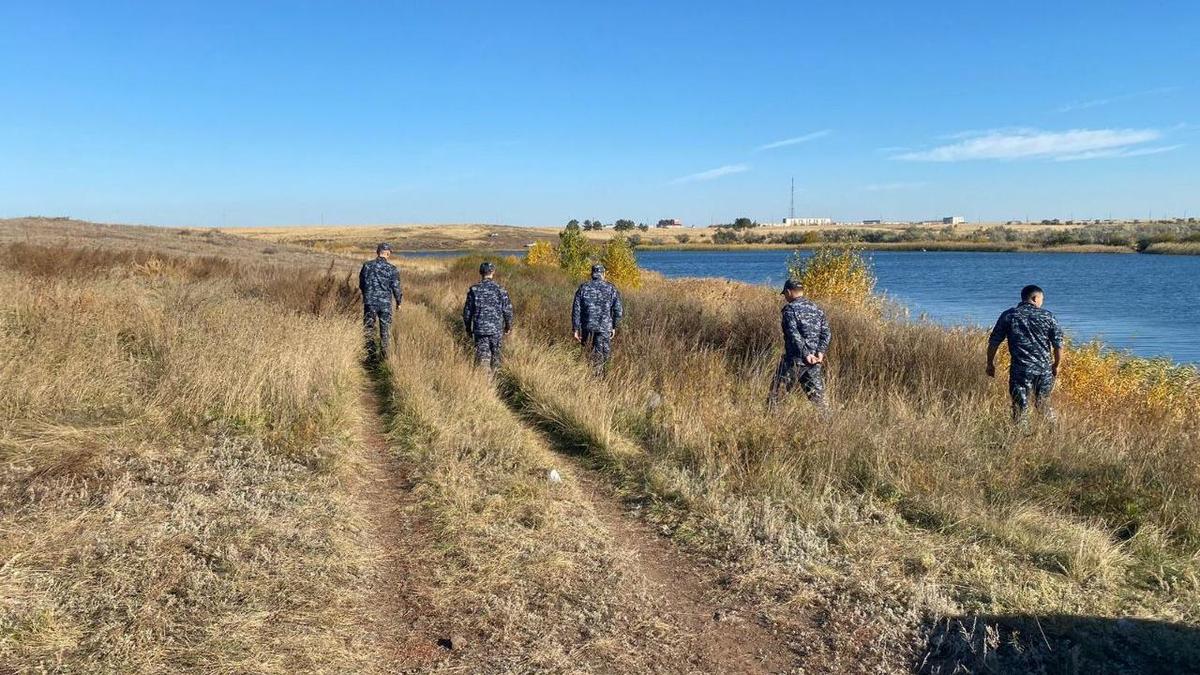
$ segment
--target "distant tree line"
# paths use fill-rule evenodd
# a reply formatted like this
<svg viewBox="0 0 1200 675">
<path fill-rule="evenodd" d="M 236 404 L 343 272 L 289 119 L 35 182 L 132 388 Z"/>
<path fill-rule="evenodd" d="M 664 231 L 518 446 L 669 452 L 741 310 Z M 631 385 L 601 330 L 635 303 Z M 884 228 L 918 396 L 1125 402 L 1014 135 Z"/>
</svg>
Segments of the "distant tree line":
<svg viewBox="0 0 1200 675">
<path fill-rule="evenodd" d="M 585 231 L 599 231 L 605 229 L 606 225 L 599 219 L 591 219 L 582 221 L 582 223 L 576 219 L 570 219 L 567 224 L 567 228 L 578 229 Z M 612 226 L 615 231 L 622 232 L 627 232 L 636 229 L 643 231 L 647 231 L 650 227 L 644 223 L 636 223 L 632 220 L 628 219 L 619 219 L 614 222 Z"/>
<path fill-rule="evenodd" d="M 755 225 L 738 227 L 737 223 L 746 219 L 739 219 L 733 224 L 719 226 L 711 240 L 718 244 L 758 244 L 807 245 L 825 243 L 858 243 L 867 244 L 935 242 L 1021 244 L 1036 247 L 1051 247 L 1077 245 L 1097 245 L 1128 248 L 1142 252 L 1159 243 L 1200 243 L 1200 223 L 1193 219 L 1151 223 L 1092 224 L 1070 229 L 1052 228 L 1021 230 L 1007 226 L 994 226 L 966 232 L 950 226 L 942 227 L 912 226 L 900 229 L 845 228 L 764 234 L 747 231 Z"/>
</svg>

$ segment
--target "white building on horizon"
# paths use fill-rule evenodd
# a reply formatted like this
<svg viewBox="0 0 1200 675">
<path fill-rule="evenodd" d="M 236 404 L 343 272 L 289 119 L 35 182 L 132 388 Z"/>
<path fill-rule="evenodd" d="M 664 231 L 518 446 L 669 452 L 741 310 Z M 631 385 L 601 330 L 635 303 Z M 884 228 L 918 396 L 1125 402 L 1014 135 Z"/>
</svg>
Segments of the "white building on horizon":
<svg viewBox="0 0 1200 675">
<path fill-rule="evenodd" d="M 818 217 L 790 217 L 783 220 L 783 226 L 821 226 L 832 225 L 834 221 L 830 218 Z"/>
</svg>

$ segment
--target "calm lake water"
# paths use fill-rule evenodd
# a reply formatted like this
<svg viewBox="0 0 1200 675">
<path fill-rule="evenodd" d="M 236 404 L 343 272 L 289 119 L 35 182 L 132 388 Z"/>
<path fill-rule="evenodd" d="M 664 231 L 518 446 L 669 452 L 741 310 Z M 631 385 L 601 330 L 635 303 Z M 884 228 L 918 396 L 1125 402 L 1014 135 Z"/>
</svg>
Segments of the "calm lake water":
<svg viewBox="0 0 1200 675">
<path fill-rule="evenodd" d="M 1200 364 L 1200 256 L 1096 254 L 945 252 L 868 252 L 878 279 L 877 289 L 910 309 L 912 314 L 950 325 L 990 326 L 1001 311 L 1019 302 L 1019 288 L 1032 282 L 1046 290 L 1046 308 L 1053 311 L 1073 339 L 1099 338 L 1110 346 L 1144 356 L 1167 356 L 1177 361 Z M 640 265 L 669 277 L 690 276 L 720 277 L 759 284 L 782 285 L 791 251 L 644 251 L 637 253 Z"/>
<path fill-rule="evenodd" d="M 1032 282 L 1046 289 L 1046 307 L 1054 312 L 1069 334 L 1076 340 L 1100 339 L 1111 347 L 1150 357 L 1165 356 L 1179 362 L 1200 364 L 1200 256 L 1165 256 L 1157 255 L 952 252 L 869 252 L 878 279 L 877 290 L 907 307 L 914 317 L 922 317 L 947 325 L 991 326 L 1001 311 L 1019 302 L 1019 288 Z M 717 277 L 776 287 L 782 285 L 791 251 L 782 250 L 749 251 L 641 251 L 637 254 L 640 265 L 670 277 Z M 420 255 L 443 257 L 462 255 L 457 252 L 431 252 Z M 521 256 L 524 252 L 498 252 Z"/>
</svg>

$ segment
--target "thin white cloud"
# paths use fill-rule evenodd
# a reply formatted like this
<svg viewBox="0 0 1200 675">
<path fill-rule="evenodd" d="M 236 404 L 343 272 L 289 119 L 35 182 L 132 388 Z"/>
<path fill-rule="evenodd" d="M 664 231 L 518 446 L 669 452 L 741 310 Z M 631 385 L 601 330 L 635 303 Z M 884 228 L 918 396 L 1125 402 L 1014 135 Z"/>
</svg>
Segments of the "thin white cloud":
<svg viewBox="0 0 1200 675">
<path fill-rule="evenodd" d="M 893 155 L 892 159 L 914 161 L 949 162 L 977 160 L 1056 159 L 1073 157 L 1084 158 L 1091 153 L 1112 153 L 1133 151 L 1135 146 L 1162 139 L 1162 132 L 1154 129 L 1077 129 L 1058 132 L 1042 131 L 1031 129 L 980 131 L 957 142 L 928 149 Z"/>
<path fill-rule="evenodd" d="M 1056 108 L 1054 112 L 1063 113 L 1108 105 L 1114 103 L 1147 96 L 1152 96 L 1176 92 L 1183 88 L 1178 86 L 1168 86 L 1113 96 L 1068 104 Z"/>
<path fill-rule="evenodd" d="M 882 183 L 866 185 L 862 188 L 866 191 L 879 192 L 898 191 L 916 189 L 926 186 L 926 182 L 902 181 L 896 182 Z"/>
<path fill-rule="evenodd" d="M 1130 149 L 1106 150 L 1095 151 L 1064 156 L 1055 158 L 1056 161 L 1072 161 L 1103 158 L 1132 157 L 1161 154 L 1181 148 L 1184 144 L 1175 144 L 1177 145 L 1147 147 Z"/>
<path fill-rule="evenodd" d="M 762 151 L 804 143 L 830 135 L 833 131 L 830 129 L 824 129 L 795 137 L 781 140 L 759 146 L 754 151 Z"/>
<path fill-rule="evenodd" d="M 1037 128 L 1013 126 L 1011 127 L 1005 127 L 986 129 L 974 129 L 961 131 L 940 135 L 936 137 L 939 141 L 953 141 L 966 139 L 993 134 L 1015 135 L 1026 134 L 1034 134 L 1040 132 Z"/>
<path fill-rule="evenodd" d="M 729 175 L 747 172 L 750 168 L 747 164 L 737 164 L 733 165 L 727 165 L 670 180 L 668 184 L 680 184 L 707 181 Z"/>
</svg>

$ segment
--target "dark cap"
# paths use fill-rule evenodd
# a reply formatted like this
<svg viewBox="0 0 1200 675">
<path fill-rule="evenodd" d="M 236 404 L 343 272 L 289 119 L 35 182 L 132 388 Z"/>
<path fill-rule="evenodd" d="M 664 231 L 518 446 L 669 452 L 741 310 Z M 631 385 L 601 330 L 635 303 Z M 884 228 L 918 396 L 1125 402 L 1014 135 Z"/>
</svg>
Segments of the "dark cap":
<svg viewBox="0 0 1200 675">
<path fill-rule="evenodd" d="M 494 272 L 496 268 L 494 264 L 490 261 L 486 261 L 480 264 L 479 271 L 479 275 L 486 275 Z"/>
<path fill-rule="evenodd" d="M 591 274 L 594 276 L 604 274 L 606 270 L 602 264 L 594 264 L 591 269 Z"/>
<path fill-rule="evenodd" d="M 802 289 L 802 284 L 797 280 L 792 278 L 788 278 L 784 284 L 781 294 L 791 291 L 798 290 Z"/>
<path fill-rule="evenodd" d="M 388 243 L 384 242 L 378 244 L 376 248 L 376 253 L 379 253 L 383 251 L 392 251 L 391 247 Z"/>
</svg>

